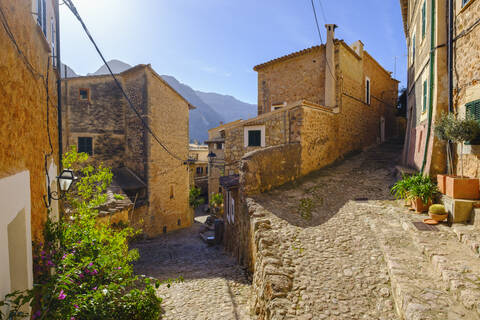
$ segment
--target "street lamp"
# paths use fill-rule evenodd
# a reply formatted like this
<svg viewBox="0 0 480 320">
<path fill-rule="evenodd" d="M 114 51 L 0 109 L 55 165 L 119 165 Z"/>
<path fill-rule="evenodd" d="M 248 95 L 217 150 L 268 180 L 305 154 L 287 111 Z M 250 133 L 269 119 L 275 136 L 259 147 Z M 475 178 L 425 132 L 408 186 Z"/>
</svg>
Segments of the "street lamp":
<svg viewBox="0 0 480 320">
<path fill-rule="evenodd" d="M 65 168 L 57 178 L 57 180 L 59 187 L 61 193 L 60 194 L 56 191 L 51 191 L 50 189 L 50 185 L 48 185 L 48 194 L 49 206 L 50 204 L 52 199 L 55 200 L 60 200 L 65 198 L 65 195 L 67 191 L 69 191 L 73 183 L 76 178 L 73 171 Z"/>
<path fill-rule="evenodd" d="M 209 163 L 213 163 L 216 157 L 217 157 L 215 153 L 212 152 L 214 151 L 210 152 L 207 156 L 209 160 Z"/>
</svg>

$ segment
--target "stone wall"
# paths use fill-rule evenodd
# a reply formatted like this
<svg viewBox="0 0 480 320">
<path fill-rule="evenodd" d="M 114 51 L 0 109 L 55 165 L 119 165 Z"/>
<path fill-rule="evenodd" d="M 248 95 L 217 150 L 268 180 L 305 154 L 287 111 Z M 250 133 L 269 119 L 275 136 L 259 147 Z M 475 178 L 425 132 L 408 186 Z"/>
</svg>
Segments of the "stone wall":
<svg viewBox="0 0 480 320">
<path fill-rule="evenodd" d="M 148 236 L 156 236 L 165 230 L 169 231 L 190 226 L 193 222 L 193 212 L 188 203 L 189 191 L 189 181 L 188 166 L 183 162 L 188 159 L 189 147 L 189 104 L 176 91 L 172 90 L 164 80 L 152 70 L 148 69 L 146 74 L 148 86 L 148 102 L 149 122 L 150 126 L 160 140 L 178 159 L 172 158 L 149 134 L 147 139 L 148 151 L 148 165 L 149 211 L 150 221 L 147 221 L 149 230 Z"/>
<path fill-rule="evenodd" d="M 243 191 L 245 195 L 249 195 L 261 193 L 294 180 L 300 176 L 302 163 L 299 154 L 301 154 L 301 147 L 300 143 L 289 143 L 291 144 L 278 145 L 258 150 L 248 153 L 242 158 L 241 169 L 241 178 L 240 183 L 243 187 Z"/>
<path fill-rule="evenodd" d="M 462 9 L 457 6 L 456 27 L 456 35 L 465 34 L 456 41 L 454 71 L 454 99 L 455 107 L 461 117 L 465 112 L 465 104 L 473 101 L 480 100 L 480 57 L 478 53 L 480 52 L 480 28 L 478 27 L 471 29 L 472 24 L 480 18 L 480 1 L 470 1 L 469 5 Z M 480 177 L 480 146 L 465 146 L 464 151 L 464 174 L 471 177 Z M 457 174 L 461 174 L 460 169 L 460 159 L 459 154 L 463 151 L 457 148 L 456 169 Z"/>
<path fill-rule="evenodd" d="M 24 171 L 29 170 L 31 201 L 31 224 L 32 238 L 38 238 L 42 236 L 43 225 L 47 215 L 43 197 L 47 195 L 46 184 L 46 166 L 58 166 L 57 94 L 56 82 L 58 73 L 51 66 L 47 72 L 47 63 L 51 56 L 50 40 L 45 37 L 32 14 L 32 0 L 20 0 L 12 1 L 0 0 L 0 6 L 4 12 L 8 24 L 17 44 L 33 68 L 30 70 L 3 28 L 0 26 L 0 135 L 2 139 L 0 151 L 0 179 Z M 52 7 L 55 2 L 47 0 L 48 34 L 50 34 L 50 18 L 55 19 Z M 46 93 L 46 77 L 49 72 L 49 103 L 47 114 Z M 50 134 L 53 150 L 50 147 L 47 129 Z M 50 154 L 45 164 L 45 154 Z"/>
</svg>

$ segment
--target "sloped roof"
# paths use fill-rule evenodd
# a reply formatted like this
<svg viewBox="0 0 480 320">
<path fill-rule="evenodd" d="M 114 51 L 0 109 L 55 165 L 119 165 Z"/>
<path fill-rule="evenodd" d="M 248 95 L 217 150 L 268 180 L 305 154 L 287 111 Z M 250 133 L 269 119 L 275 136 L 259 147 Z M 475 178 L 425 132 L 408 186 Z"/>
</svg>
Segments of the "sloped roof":
<svg viewBox="0 0 480 320">
<path fill-rule="evenodd" d="M 323 47 L 325 46 L 323 45 L 319 45 L 321 46 L 315 46 L 299 51 L 277 58 L 271 60 L 264 63 L 258 65 L 254 67 L 254 71 L 258 71 L 260 69 L 272 64 L 290 59 L 296 57 L 318 50 Z"/>
</svg>

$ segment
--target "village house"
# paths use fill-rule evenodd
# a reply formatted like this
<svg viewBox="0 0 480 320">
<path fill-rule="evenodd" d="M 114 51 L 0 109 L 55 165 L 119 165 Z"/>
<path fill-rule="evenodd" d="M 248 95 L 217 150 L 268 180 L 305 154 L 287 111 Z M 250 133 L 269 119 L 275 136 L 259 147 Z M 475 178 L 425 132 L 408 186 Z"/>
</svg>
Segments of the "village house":
<svg viewBox="0 0 480 320">
<path fill-rule="evenodd" d="M 480 57 L 478 53 L 480 49 L 480 2 L 475 0 L 460 0 L 442 1 L 430 0 L 416 1 L 401 0 L 401 5 L 408 50 L 407 129 L 402 162 L 407 166 L 431 174 L 447 172 L 447 161 L 445 144 L 434 135 L 435 124 L 443 113 L 451 112 L 462 118 L 467 112 L 480 121 Z M 480 152 L 475 142 L 471 142 L 463 149 L 466 176 L 480 177 Z M 461 150 L 457 150 L 457 156 Z"/>
<path fill-rule="evenodd" d="M 58 218 L 58 202 L 51 197 L 52 193 L 57 192 L 57 177 L 59 169 L 59 147 L 57 101 L 59 51 L 58 39 L 58 0 L 23 0 L 9 1 L 1 0 L 0 5 L 0 133 L 2 139 L 0 151 L 0 204 L 2 208 L 0 215 L 0 300 L 13 291 L 33 288 L 32 240 L 40 241 L 49 208 L 53 219 Z"/>
<path fill-rule="evenodd" d="M 202 191 L 200 196 L 207 197 L 208 193 L 208 153 L 209 153 L 207 145 L 191 144 L 189 146 L 190 179 L 190 186 L 194 186 Z"/>
<path fill-rule="evenodd" d="M 62 112 L 64 148 L 71 146 L 77 146 L 78 151 L 88 153 L 93 163 L 106 165 L 112 168 L 114 175 L 114 185 L 123 191 L 133 204 L 134 210 L 129 211 L 129 220 L 131 224 L 142 229 L 149 238 L 173 230 L 190 226 L 193 221 L 193 214 L 188 204 L 189 188 L 189 168 L 188 164 L 189 146 L 189 110 L 193 108 L 183 97 L 172 88 L 148 65 L 138 65 L 121 73 L 116 76 L 137 110 L 163 145 L 159 144 L 130 107 L 111 75 L 102 75 L 67 78 L 62 79 L 62 91 L 63 101 Z M 124 211 L 125 206 L 120 206 L 119 210 Z"/>
<path fill-rule="evenodd" d="M 256 66 L 254 70 L 258 72 L 258 117 L 224 125 L 210 130 L 211 141 L 207 141 L 211 147 L 216 143 L 223 143 L 221 177 L 218 181 L 224 193 L 225 225 L 225 246 L 239 257 L 240 261 L 248 260 L 249 237 L 248 232 L 248 215 L 240 212 L 242 196 L 257 194 L 296 179 L 335 162 L 350 153 L 355 152 L 384 141 L 399 134 L 396 123 L 396 105 L 398 93 L 398 82 L 365 50 L 361 40 L 349 45 L 343 41 L 334 38 L 336 25 L 327 25 L 327 43 L 287 55 Z M 214 171 L 210 170 L 210 184 Z"/>
</svg>

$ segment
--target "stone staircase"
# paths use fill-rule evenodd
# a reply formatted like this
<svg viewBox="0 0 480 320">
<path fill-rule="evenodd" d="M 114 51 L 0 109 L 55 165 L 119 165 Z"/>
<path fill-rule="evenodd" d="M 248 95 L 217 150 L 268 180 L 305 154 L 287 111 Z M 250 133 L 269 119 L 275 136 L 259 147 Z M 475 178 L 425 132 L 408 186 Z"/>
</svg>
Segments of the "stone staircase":
<svg viewBox="0 0 480 320">
<path fill-rule="evenodd" d="M 370 227 L 383 251 L 388 268 L 398 314 L 404 319 L 480 319 L 480 260 L 478 250 L 480 242 L 479 230 L 474 226 L 465 226 L 455 225 L 451 228 L 445 225 L 436 226 L 437 231 L 420 231 L 414 226 L 414 222 L 421 222 L 427 215 L 413 214 L 398 202 L 386 201 L 376 201 L 362 204 L 371 214 L 362 217 Z"/>
</svg>

